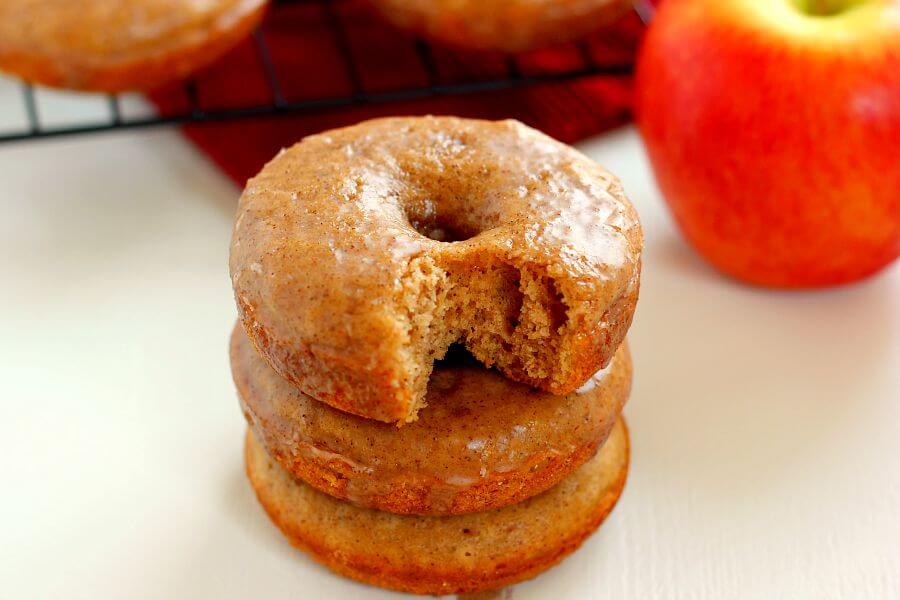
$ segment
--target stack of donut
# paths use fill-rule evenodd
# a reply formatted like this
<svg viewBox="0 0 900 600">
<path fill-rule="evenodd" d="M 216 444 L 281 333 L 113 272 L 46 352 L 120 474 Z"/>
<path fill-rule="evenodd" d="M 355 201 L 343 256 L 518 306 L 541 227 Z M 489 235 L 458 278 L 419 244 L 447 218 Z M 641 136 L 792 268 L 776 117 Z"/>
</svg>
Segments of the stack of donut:
<svg viewBox="0 0 900 600">
<path fill-rule="evenodd" d="M 248 183 L 239 204 L 232 239 L 230 269 L 240 320 L 231 338 L 231 366 L 248 427 L 245 446 L 246 470 L 262 506 L 290 541 L 339 573 L 378 586 L 420 594 L 463 593 L 495 589 L 532 577 L 561 560 L 599 526 L 619 498 L 628 470 L 628 433 L 619 415 L 631 388 L 631 363 L 625 340 L 638 296 L 642 240 L 639 222 L 617 179 L 577 151 L 515 121 L 491 122 L 444 117 L 384 118 L 313 136 L 282 152 Z"/>
</svg>

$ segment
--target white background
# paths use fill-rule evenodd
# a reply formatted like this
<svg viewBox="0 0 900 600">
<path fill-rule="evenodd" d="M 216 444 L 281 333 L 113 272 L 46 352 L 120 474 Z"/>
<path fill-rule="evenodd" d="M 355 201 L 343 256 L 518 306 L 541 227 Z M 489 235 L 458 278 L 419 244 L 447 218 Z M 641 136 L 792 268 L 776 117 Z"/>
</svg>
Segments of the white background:
<svg viewBox="0 0 900 600">
<path fill-rule="evenodd" d="M 226 265 L 232 215 L 239 191 L 171 129 L 0 146 L 0 389 L 4 411 L 0 426 L 0 598 L 392 598 L 400 596 L 340 579 L 290 547 L 265 517 L 244 479 L 241 458 L 243 423 L 227 368 L 226 343 L 235 315 Z M 900 269 L 896 266 L 864 283 L 828 291 L 786 293 L 745 287 L 716 275 L 683 244 L 666 215 L 635 132 L 626 127 L 582 144 L 585 151 L 621 177 L 645 224 L 646 246 L 641 298 L 630 338 L 636 365 L 634 392 L 626 412 L 633 436 L 633 465 L 625 493 L 605 527 L 561 566 L 515 589 L 515 600 L 594 598 L 861 598 L 900 598 Z M 41 102 L 63 115 L 100 111 L 104 105 L 43 93 Z M 21 103 L 14 87 L 0 83 L 0 126 L 17 118 Z"/>
</svg>

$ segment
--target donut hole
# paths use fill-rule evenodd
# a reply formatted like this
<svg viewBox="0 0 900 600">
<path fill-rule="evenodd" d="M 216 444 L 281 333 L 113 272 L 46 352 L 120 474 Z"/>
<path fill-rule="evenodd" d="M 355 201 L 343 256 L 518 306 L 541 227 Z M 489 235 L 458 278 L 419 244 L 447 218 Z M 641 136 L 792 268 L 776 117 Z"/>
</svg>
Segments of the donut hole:
<svg viewBox="0 0 900 600">
<path fill-rule="evenodd" d="M 406 217 L 412 228 L 425 237 L 442 242 L 458 242 L 467 240 L 479 234 L 482 230 L 472 214 L 459 208 L 460 200 L 455 198 L 433 200 L 427 198 L 407 202 L 403 208 Z"/>
<path fill-rule="evenodd" d="M 473 237 L 479 233 L 478 231 L 466 231 L 456 226 L 452 223 L 434 220 L 418 220 L 410 219 L 410 224 L 419 234 L 436 241 L 450 243 L 464 241 Z"/>
</svg>

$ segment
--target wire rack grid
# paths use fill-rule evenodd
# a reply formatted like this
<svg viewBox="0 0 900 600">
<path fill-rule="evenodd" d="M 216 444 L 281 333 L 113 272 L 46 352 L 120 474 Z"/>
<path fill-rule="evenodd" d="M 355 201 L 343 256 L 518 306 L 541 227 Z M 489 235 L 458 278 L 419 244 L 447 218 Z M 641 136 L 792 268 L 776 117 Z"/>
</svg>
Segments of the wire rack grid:
<svg viewBox="0 0 900 600">
<path fill-rule="evenodd" d="M 392 102 L 440 96 L 471 94 L 516 88 L 544 83 L 573 81 L 587 77 L 602 76 L 615 77 L 631 75 L 633 65 L 629 62 L 618 64 L 598 64 L 586 43 L 572 45 L 580 58 L 579 65 L 559 71 L 549 72 L 524 72 L 517 56 L 504 57 L 502 71 L 489 77 L 472 77 L 446 81 L 442 76 L 435 48 L 423 40 L 410 38 L 426 83 L 376 91 L 366 90 L 357 57 L 352 50 L 350 36 L 338 5 L 353 0 L 276 0 L 276 5 L 317 5 L 323 16 L 322 22 L 332 40 L 350 86 L 347 93 L 300 99 L 289 99 L 284 92 L 283 79 L 272 57 L 264 28 L 257 29 L 251 37 L 258 65 L 267 87 L 268 101 L 221 108 L 205 108 L 199 97 L 197 79 L 191 78 L 181 84 L 186 102 L 184 110 L 163 114 L 156 112 L 141 116 L 126 116 L 119 95 L 106 95 L 105 117 L 77 123 L 47 124 L 42 116 L 36 97 L 35 87 L 28 83 L 21 83 L 21 97 L 26 121 L 24 129 L 0 130 L 0 143 L 6 143 L 70 135 L 159 126 L 199 123 L 330 110 L 356 105 Z M 653 5 L 649 0 L 635 2 L 634 10 L 645 24 L 652 17 Z"/>
</svg>

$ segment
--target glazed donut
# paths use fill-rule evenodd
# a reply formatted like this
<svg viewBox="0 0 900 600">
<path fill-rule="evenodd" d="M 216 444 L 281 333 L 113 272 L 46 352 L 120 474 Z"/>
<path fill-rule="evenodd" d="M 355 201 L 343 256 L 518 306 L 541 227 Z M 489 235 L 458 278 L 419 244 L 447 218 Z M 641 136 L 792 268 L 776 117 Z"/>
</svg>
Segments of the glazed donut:
<svg viewBox="0 0 900 600">
<path fill-rule="evenodd" d="M 627 475 L 629 456 L 628 432 L 621 418 L 597 455 L 548 492 L 497 510 L 451 517 L 403 516 L 354 506 L 335 499 L 293 478 L 271 458 L 248 430 L 245 448 L 247 473 L 261 504 L 289 541 L 338 573 L 372 585 L 411 593 L 439 595 L 497 589 L 538 575 L 574 551 L 603 521 L 619 499 Z"/>
<path fill-rule="evenodd" d="M 358 505 L 401 514 L 446 515 L 485 511 L 518 502 L 550 488 L 590 458 L 609 433 L 629 394 L 632 367 L 626 344 L 621 344 L 612 363 L 578 391 L 566 396 L 554 396 L 507 380 L 475 363 L 435 369 L 429 383 L 427 405 L 415 423 L 399 428 L 394 426 L 344 413 L 313 399 L 286 383 L 257 355 L 242 329 L 236 326 L 231 341 L 231 368 L 244 413 L 261 444 L 288 472 L 323 492 Z"/>
<path fill-rule="evenodd" d="M 166 82 L 182 78 L 213 61 L 251 32 L 261 19 L 267 0 L 4 0 L 0 5 L 0 68 L 31 82 L 56 87 L 103 92 L 150 89 Z"/>
<path fill-rule="evenodd" d="M 481 50 L 497 50 L 509 53 L 519 52 L 552 44 L 575 40 L 612 23 L 626 12 L 631 4 L 630 0 L 369 0 L 379 13 L 392 24 L 434 40 L 462 47 Z"/>
<path fill-rule="evenodd" d="M 423 401 L 433 361 L 442 357 L 452 343 L 461 341 L 476 358 L 512 379 L 561 396 L 574 391 L 609 362 L 630 325 L 638 294 L 642 237 L 639 221 L 615 177 L 575 150 L 515 121 L 490 122 L 446 117 L 383 118 L 309 137 L 275 157 L 247 186 L 240 199 L 232 237 L 230 269 L 239 315 L 257 350 L 280 375 L 306 393 L 344 411 L 387 422 L 413 420 Z"/>
</svg>

